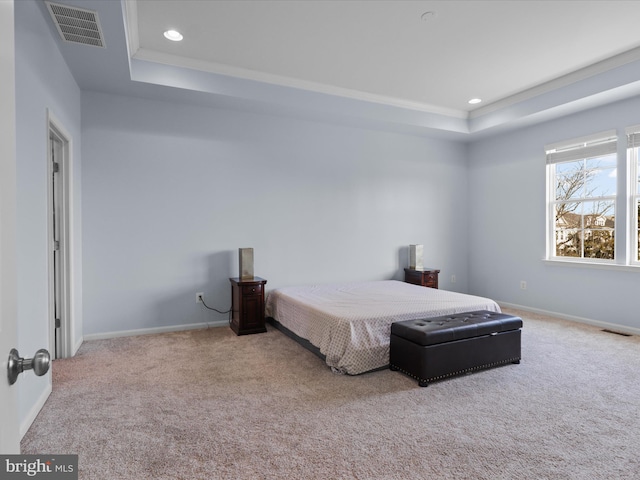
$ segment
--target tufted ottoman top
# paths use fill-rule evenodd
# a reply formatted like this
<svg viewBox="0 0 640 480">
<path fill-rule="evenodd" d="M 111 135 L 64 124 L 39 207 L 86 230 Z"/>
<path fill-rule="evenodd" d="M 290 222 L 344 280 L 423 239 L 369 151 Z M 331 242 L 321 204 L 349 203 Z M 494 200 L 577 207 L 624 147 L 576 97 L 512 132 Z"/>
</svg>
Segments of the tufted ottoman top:
<svg viewBox="0 0 640 480">
<path fill-rule="evenodd" d="M 433 345 L 458 340 L 499 333 L 518 329 L 522 327 L 522 319 L 516 316 L 488 311 L 474 311 L 425 319 L 401 321 L 391 324 L 391 334 L 401 337 L 422 346 Z"/>
</svg>

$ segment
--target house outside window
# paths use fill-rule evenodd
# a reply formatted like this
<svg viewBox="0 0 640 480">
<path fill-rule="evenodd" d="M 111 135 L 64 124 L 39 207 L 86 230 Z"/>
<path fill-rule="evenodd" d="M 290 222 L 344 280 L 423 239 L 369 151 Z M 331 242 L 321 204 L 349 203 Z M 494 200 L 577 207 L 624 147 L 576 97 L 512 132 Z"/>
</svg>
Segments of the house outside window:
<svg viewBox="0 0 640 480">
<path fill-rule="evenodd" d="M 555 144 L 546 147 L 547 162 L 548 218 L 548 247 L 547 258 L 593 262 L 614 263 L 615 257 L 617 175 L 617 139 L 615 130 Z"/>
</svg>

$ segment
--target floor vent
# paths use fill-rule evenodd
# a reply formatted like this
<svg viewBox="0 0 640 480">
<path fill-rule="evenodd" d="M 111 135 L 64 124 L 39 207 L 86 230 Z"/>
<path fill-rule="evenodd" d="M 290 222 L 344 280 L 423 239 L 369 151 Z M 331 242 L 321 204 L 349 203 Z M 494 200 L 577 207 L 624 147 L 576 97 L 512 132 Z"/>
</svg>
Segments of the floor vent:
<svg viewBox="0 0 640 480">
<path fill-rule="evenodd" d="M 63 40 L 70 42 L 99 47 L 105 47 L 101 28 L 98 16 L 96 12 L 80 8 L 67 6 L 46 1 L 46 3 L 55 25 Z"/>
<path fill-rule="evenodd" d="M 601 330 L 604 332 L 618 335 L 628 337 L 633 336 L 630 334 L 606 329 Z"/>
</svg>

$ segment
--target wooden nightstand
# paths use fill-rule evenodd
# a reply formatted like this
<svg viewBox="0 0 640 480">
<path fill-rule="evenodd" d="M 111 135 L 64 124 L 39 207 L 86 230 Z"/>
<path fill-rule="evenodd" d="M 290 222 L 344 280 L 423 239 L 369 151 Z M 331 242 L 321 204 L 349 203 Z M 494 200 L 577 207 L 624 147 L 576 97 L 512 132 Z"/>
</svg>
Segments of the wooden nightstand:
<svg viewBox="0 0 640 480">
<path fill-rule="evenodd" d="M 425 268 L 418 270 L 407 268 L 404 269 L 405 273 L 405 282 L 431 288 L 438 288 L 438 275 L 441 270 L 428 268 Z"/>
<path fill-rule="evenodd" d="M 254 277 L 250 279 L 241 279 L 236 277 L 230 278 L 232 293 L 232 317 L 230 325 L 231 329 L 238 335 L 258 333 L 266 332 L 264 309 L 264 286 L 268 281 L 259 277 Z"/>
</svg>

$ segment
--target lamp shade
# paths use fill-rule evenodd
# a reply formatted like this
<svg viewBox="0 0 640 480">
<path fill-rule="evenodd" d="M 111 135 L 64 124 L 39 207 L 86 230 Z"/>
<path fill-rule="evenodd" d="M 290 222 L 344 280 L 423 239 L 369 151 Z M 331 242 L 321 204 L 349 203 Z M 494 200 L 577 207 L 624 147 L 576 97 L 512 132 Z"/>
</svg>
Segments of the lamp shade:
<svg viewBox="0 0 640 480">
<path fill-rule="evenodd" d="M 239 277 L 242 279 L 252 279 L 254 276 L 254 255 L 253 248 L 239 248 Z"/>
<path fill-rule="evenodd" d="M 423 257 L 423 245 L 419 244 L 409 245 L 409 268 L 413 269 L 420 270 L 424 268 Z"/>
</svg>

